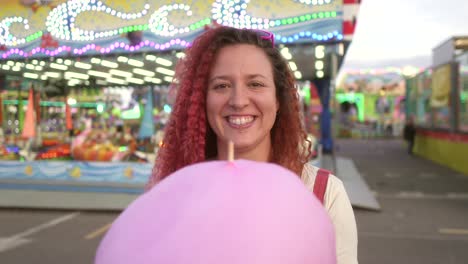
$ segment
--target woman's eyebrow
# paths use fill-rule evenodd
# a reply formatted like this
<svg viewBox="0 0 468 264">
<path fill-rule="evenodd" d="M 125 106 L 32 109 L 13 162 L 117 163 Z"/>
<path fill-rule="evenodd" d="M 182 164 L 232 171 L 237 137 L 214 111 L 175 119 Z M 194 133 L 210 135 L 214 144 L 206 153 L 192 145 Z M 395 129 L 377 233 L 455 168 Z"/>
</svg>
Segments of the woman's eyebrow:
<svg viewBox="0 0 468 264">
<path fill-rule="evenodd" d="M 251 74 L 246 77 L 249 79 L 253 79 L 257 77 L 262 77 L 260 78 L 268 79 L 263 75 L 258 73 L 256 74 Z"/>
<path fill-rule="evenodd" d="M 218 75 L 211 78 L 210 78 L 208 83 L 211 83 L 217 80 L 231 80 L 230 76 L 226 75 Z M 265 79 L 267 79 L 268 78 L 259 73 L 254 73 L 256 74 L 250 74 L 246 76 L 246 79 L 250 80 L 258 77 Z"/>
<path fill-rule="evenodd" d="M 230 79 L 229 76 L 225 75 L 217 75 L 219 76 L 215 76 L 209 79 L 209 83 L 211 83 L 219 79 L 220 80 L 228 80 Z"/>
</svg>

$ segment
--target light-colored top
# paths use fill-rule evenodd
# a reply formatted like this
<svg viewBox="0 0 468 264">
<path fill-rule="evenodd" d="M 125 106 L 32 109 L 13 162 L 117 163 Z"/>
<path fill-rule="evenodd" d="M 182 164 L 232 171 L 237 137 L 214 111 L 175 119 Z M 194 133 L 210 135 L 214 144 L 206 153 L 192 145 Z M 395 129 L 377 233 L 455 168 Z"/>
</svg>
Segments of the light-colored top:
<svg viewBox="0 0 468 264">
<path fill-rule="evenodd" d="M 354 213 L 350 201 L 343 185 L 342 181 L 333 175 L 330 175 L 327 184 L 326 191 L 324 197 L 324 205 L 332 221 L 335 228 L 336 238 L 337 264 L 357 264 L 357 246 L 358 244 L 356 223 Z M 317 174 L 318 168 L 309 164 L 306 164 L 303 169 L 301 178 L 304 183 L 311 192 L 313 192 L 315 178 Z"/>
</svg>

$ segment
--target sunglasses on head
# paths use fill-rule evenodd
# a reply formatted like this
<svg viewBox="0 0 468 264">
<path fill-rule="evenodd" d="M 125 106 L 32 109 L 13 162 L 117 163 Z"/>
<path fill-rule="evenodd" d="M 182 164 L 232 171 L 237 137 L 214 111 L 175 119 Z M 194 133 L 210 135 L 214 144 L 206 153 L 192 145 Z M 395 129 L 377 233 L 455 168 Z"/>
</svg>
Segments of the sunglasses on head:
<svg viewBox="0 0 468 264">
<path fill-rule="evenodd" d="M 263 30 L 255 30 L 255 31 L 261 38 L 262 39 L 270 41 L 272 44 L 273 49 L 275 45 L 274 44 L 274 34 L 270 32 Z"/>
</svg>

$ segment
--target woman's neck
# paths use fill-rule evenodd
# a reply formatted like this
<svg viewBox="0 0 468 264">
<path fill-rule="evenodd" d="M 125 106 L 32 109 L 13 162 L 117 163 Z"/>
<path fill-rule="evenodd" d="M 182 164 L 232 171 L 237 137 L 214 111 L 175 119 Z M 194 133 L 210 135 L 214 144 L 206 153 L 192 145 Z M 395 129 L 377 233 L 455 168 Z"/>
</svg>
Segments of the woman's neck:
<svg viewBox="0 0 468 264">
<path fill-rule="evenodd" d="M 269 162 L 271 159 L 271 151 L 272 149 L 270 140 L 266 140 L 257 145 L 253 147 L 243 148 L 237 148 L 234 144 L 234 159 L 240 159 L 256 161 L 263 162 Z M 218 157 L 217 155 L 218 160 L 227 160 L 227 144 L 218 142 Z"/>
</svg>

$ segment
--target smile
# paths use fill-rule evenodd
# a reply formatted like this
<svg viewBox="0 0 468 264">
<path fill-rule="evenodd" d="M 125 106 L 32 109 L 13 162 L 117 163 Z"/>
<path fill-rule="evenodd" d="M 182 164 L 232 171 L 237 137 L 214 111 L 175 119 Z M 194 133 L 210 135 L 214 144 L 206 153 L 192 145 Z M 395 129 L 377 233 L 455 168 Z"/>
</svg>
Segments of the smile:
<svg viewBox="0 0 468 264">
<path fill-rule="evenodd" d="M 256 117 L 254 116 L 248 115 L 250 116 L 230 116 L 226 117 L 226 119 L 230 126 L 237 128 L 244 128 L 248 127 L 255 121 Z"/>
</svg>

